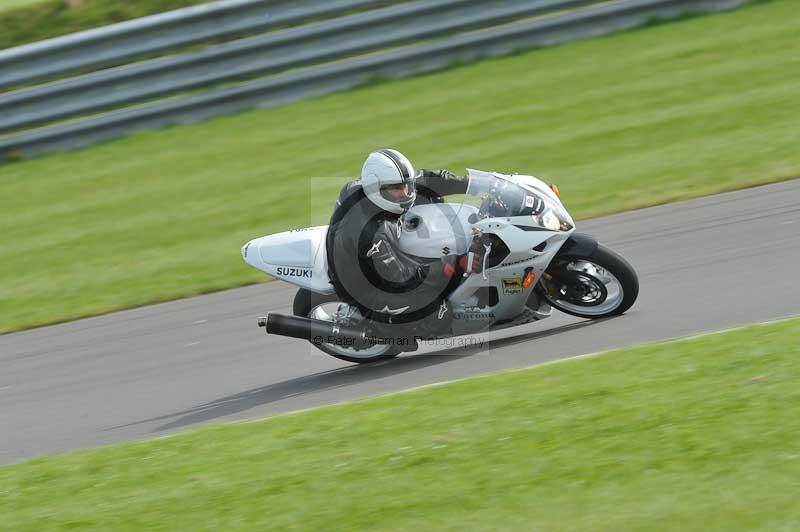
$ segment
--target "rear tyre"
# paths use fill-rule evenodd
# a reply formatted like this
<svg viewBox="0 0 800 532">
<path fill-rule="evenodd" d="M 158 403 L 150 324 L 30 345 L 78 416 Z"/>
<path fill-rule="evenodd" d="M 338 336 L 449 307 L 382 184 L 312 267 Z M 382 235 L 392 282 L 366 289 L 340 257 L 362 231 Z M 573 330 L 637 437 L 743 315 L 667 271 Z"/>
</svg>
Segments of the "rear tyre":
<svg viewBox="0 0 800 532">
<path fill-rule="evenodd" d="M 324 295 L 303 289 L 299 289 L 295 297 L 293 307 L 294 315 L 326 321 L 340 320 L 349 325 L 357 325 L 362 320 L 360 312 L 354 309 L 350 318 L 343 318 L 342 314 L 348 314 L 341 305 L 346 305 L 336 294 Z M 329 355 L 348 362 L 362 364 L 395 358 L 401 351 L 398 345 L 378 345 L 365 349 L 358 349 L 351 347 L 339 346 L 331 344 L 317 344 L 310 342 L 315 347 Z"/>
<path fill-rule="evenodd" d="M 543 295 L 553 307 L 568 314 L 583 318 L 598 319 L 624 314 L 638 298 L 639 286 L 637 274 L 631 265 L 621 256 L 602 245 L 598 245 L 595 251 L 587 256 L 557 257 L 548 269 L 542 280 Z"/>
</svg>

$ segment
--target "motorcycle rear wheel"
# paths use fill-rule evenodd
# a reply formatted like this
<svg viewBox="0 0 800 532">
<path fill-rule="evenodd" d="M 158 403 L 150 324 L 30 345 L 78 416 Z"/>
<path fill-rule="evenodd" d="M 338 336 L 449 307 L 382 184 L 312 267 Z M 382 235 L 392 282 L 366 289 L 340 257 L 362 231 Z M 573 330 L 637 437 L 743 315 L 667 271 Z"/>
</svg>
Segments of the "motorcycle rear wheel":
<svg viewBox="0 0 800 532">
<path fill-rule="evenodd" d="M 293 307 L 294 315 L 326 321 L 333 321 L 340 305 L 345 305 L 336 294 L 324 295 L 303 289 L 299 289 L 295 297 Z M 402 351 L 399 346 L 390 344 L 378 345 L 365 349 L 359 349 L 331 344 L 317 344 L 309 342 L 315 347 L 327 354 L 341 360 L 353 363 L 364 364 L 395 358 Z M 347 325 L 355 325 L 358 323 L 350 323 Z"/>
<path fill-rule="evenodd" d="M 541 280 L 542 294 L 554 308 L 571 315 L 590 319 L 599 319 L 623 314 L 632 306 L 638 297 L 639 287 L 637 274 L 631 265 L 618 254 L 599 244 L 593 253 L 585 257 L 575 256 L 556 258 Z"/>
</svg>

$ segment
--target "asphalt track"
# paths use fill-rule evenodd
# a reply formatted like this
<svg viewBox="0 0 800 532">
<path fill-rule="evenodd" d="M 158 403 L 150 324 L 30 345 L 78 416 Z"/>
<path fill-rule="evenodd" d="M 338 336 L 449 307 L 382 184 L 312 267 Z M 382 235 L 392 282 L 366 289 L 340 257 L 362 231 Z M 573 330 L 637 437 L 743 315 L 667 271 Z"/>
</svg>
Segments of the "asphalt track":
<svg viewBox="0 0 800 532">
<path fill-rule="evenodd" d="M 303 342 L 281 337 L 265 337 L 255 318 L 269 310 L 289 313 L 294 289 L 283 283 L 268 283 L 113 314 L 0 337 L 0 463 L 8 463 L 42 454 L 168 433 L 206 422 L 258 417 L 509 368 L 520 367 L 600 350 L 720 329 L 751 322 L 800 314 L 800 180 L 785 182 L 578 223 L 580 231 L 591 233 L 630 260 L 640 274 L 640 300 L 625 316 L 596 323 L 559 314 L 541 322 L 481 337 L 456 339 L 448 346 L 426 346 L 416 353 L 371 366 L 355 366 L 327 357 Z M 463 344 L 483 341 L 469 348 Z"/>
</svg>

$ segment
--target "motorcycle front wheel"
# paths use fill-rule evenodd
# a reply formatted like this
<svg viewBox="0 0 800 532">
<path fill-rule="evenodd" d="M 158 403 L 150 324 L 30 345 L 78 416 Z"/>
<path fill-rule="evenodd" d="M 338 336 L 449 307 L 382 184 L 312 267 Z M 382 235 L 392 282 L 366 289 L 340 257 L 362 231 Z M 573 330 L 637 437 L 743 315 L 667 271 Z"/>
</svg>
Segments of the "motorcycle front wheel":
<svg viewBox="0 0 800 532">
<path fill-rule="evenodd" d="M 293 307 L 294 315 L 325 321 L 336 321 L 343 325 L 357 326 L 363 318 L 358 310 L 341 301 L 336 294 L 324 295 L 303 289 L 299 289 L 295 297 Z M 348 362 L 361 364 L 375 362 L 396 357 L 401 351 L 400 347 L 396 345 L 384 344 L 362 349 L 331 344 L 318 344 L 310 342 L 315 347 L 329 355 Z"/>
<path fill-rule="evenodd" d="M 557 257 L 544 274 L 541 281 L 542 293 L 552 307 L 568 314 L 584 318 L 597 319 L 619 315 L 627 311 L 635 303 L 639 290 L 638 278 L 634 269 L 623 257 L 599 244 L 593 253 L 584 257 L 577 256 Z"/>
</svg>

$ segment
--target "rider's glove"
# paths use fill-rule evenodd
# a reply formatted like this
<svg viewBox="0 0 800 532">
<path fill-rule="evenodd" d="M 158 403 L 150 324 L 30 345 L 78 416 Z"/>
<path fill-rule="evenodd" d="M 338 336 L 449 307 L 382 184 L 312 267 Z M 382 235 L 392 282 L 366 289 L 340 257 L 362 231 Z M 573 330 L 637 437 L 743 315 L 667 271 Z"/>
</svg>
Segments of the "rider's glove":
<svg viewBox="0 0 800 532">
<path fill-rule="evenodd" d="M 447 170 L 433 170 L 421 169 L 416 176 L 417 184 L 418 189 L 428 189 L 432 192 L 431 196 L 444 196 L 452 194 L 460 194 L 465 193 L 469 182 L 468 178 L 457 175 Z"/>
<path fill-rule="evenodd" d="M 461 176 L 459 176 L 449 171 L 449 170 L 444 169 L 439 171 L 439 175 L 442 179 L 449 180 L 459 181 L 463 179 L 465 179 Z"/>
</svg>

